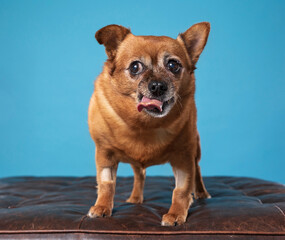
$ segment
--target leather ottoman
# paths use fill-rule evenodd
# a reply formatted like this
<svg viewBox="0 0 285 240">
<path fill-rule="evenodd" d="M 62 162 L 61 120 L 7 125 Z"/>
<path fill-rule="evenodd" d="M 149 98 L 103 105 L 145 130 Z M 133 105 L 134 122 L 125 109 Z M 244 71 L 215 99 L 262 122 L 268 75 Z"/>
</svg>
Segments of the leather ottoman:
<svg viewBox="0 0 285 240">
<path fill-rule="evenodd" d="M 86 217 L 87 212 L 96 199 L 96 185 L 94 177 L 77 178 L 73 177 L 14 177 L 0 179 L 0 239 L 132 239 L 262 239 L 285 239 L 285 186 L 278 184 L 258 179 L 233 177 L 204 177 L 205 185 L 213 198 L 195 201 L 190 209 L 187 221 L 184 225 L 173 227 L 164 227 L 160 225 L 162 215 L 167 212 L 171 202 L 172 190 L 174 186 L 174 179 L 169 177 L 147 177 L 144 194 L 145 203 L 136 205 L 125 202 L 131 191 L 133 178 L 119 177 L 117 181 L 115 204 L 112 217 L 92 219 Z"/>
</svg>

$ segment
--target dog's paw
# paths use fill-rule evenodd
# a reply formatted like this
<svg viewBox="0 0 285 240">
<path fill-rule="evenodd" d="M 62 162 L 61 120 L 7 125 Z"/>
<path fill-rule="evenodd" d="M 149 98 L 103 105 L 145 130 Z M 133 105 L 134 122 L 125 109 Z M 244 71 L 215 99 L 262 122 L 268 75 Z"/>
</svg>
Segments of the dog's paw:
<svg viewBox="0 0 285 240">
<path fill-rule="evenodd" d="M 210 199 L 211 197 L 211 195 L 207 192 L 197 192 L 194 194 L 194 198 L 197 199 Z"/>
<path fill-rule="evenodd" d="M 89 216 L 87 217 L 93 218 L 102 217 L 106 217 L 111 216 L 112 210 L 111 208 L 105 206 L 95 205 L 97 206 L 92 206 L 89 211 L 87 215 Z"/>
<path fill-rule="evenodd" d="M 184 223 L 185 223 L 186 219 L 187 216 L 175 214 L 172 214 L 168 213 L 163 215 L 161 225 L 164 226 L 173 226 L 180 225 Z"/>
<path fill-rule="evenodd" d="M 137 204 L 141 204 L 143 201 L 143 196 L 138 196 L 140 197 L 135 196 L 131 196 L 125 201 L 127 202 Z"/>
</svg>

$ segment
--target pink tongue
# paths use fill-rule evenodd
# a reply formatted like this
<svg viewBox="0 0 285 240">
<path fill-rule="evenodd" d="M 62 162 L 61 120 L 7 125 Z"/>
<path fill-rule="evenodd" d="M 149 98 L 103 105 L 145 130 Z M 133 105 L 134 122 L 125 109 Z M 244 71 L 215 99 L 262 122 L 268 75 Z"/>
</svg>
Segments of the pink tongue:
<svg viewBox="0 0 285 240">
<path fill-rule="evenodd" d="M 161 112 L 162 112 L 162 108 L 163 102 L 160 101 L 155 99 L 150 99 L 144 96 L 141 101 L 137 106 L 138 111 L 140 112 L 145 108 L 149 110 L 155 109 L 155 108 L 159 110 Z"/>
</svg>

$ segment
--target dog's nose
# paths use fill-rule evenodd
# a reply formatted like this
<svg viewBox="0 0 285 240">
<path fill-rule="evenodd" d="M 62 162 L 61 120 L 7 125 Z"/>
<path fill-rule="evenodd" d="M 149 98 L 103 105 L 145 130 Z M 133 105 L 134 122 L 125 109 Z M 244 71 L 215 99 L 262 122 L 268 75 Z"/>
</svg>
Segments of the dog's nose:
<svg viewBox="0 0 285 240">
<path fill-rule="evenodd" d="M 148 84 L 148 88 L 151 93 L 155 96 L 162 96 L 168 89 L 166 82 L 162 81 L 152 81 Z"/>
</svg>

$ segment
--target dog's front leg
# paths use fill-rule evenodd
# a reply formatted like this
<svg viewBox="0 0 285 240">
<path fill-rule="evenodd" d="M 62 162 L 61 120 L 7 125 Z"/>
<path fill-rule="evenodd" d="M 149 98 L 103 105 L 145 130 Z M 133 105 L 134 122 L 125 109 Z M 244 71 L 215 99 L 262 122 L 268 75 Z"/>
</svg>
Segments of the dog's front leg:
<svg viewBox="0 0 285 240">
<path fill-rule="evenodd" d="M 188 210 L 193 201 L 192 193 L 194 189 L 195 185 L 195 170 L 194 166 L 190 166 L 190 168 L 178 168 L 173 166 L 173 170 L 175 178 L 175 188 L 173 191 L 172 199 L 172 203 L 170 208 L 167 214 L 163 215 L 162 220 L 162 226 L 171 226 L 183 224 L 186 220 L 188 214 Z M 189 165 L 195 165 L 192 161 Z"/>
<path fill-rule="evenodd" d="M 97 178 L 98 190 L 97 199 L 95 205 L 91 207 L 87 215 L 92 218 L 98 217 L 111 216 L 114 203 L 114 199 L 116 182 L 116 175 L 117 171 L 118 163 L 113 161 L 110 159 L 106 158 L 106 154 L 105 154 L 96 150 L 96 158 Z"/>
</svg>

